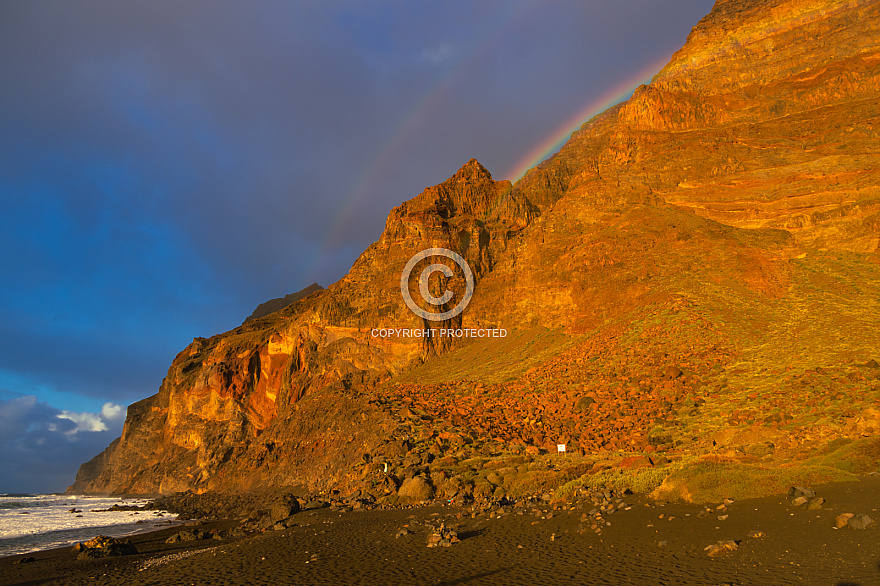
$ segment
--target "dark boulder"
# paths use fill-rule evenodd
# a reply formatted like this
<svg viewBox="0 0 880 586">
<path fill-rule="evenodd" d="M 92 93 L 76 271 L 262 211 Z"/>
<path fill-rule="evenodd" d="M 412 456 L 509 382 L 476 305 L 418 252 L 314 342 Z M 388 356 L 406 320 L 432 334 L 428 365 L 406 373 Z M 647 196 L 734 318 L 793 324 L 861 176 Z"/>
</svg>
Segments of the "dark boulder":
<svg viewBox="0 0 880 586">
<path fill-rule="evenodd" d="M 273 522 L 281 521 L 290 517 L 300 511 L 300 505 L 298 500 L 290 494 L 276 501 L 272 506 L 269 512 L 269 515 Z"/>
<path fill-rule="evenodd" d="M 855 514 L 848 520 L 847 525 L 852 529 L 866 529 L 870 525 L 874 523 L 873 519 L 869 516 L 865 514 Z"/>
<path fill-rule="evenodd" d="M 124 541 L 114 538 L 100 535 L 88 541 L 76 544 L 72 550 L 72 552 L 77 554 L 77 560 L 94 559 L 113 556 L 132 555 L 138 553 L 136 548 L 129 539 Z"/>
<path fill-rule="evenodd" d="M 797 487 L 793 486 L 789 488 L 788 493 L 789 498 L 795 499 L 800 497 L 804 497 L 808 499 L 816 496 L 814 491 L 806 487 Z"/>
</svg>

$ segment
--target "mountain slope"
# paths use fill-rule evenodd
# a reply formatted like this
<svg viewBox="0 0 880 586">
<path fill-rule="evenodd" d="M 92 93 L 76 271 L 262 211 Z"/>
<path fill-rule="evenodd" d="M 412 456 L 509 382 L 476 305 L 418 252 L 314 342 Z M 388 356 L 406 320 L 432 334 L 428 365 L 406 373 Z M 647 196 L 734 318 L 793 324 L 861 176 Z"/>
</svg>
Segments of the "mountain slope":
<svg viewBox="0 0 880 586">
<path fill-rule="evenodd" d="M 264 302 L 257 306 L 249 317 L 245 319 L 244 323 L 269 315 L 286 307 L 313 293 L 322 289 L 316 282 L 295 293 L 288 294 L 282 298 L 277 298 Z"/>
<path fill-rule="evenodd" d="M 391 211 L 381 237 L 360 256 L 344 279 L 283 309 L 211 339 L 197 339 L 174 360 L 158 394 L 130 407 L 122 438 L 81 469 L 71 491 L 150 493 L 180 490 L 266 489 L 279 485 L 369 492 L 375 498 L 394 496 L 402 480 L 421 474 L 436 493 L 448 495 L 538 489 L 602 471 L 624 455 L 662 454 L 668 466 L 644 480 L 646 489 L 708 452 L 756 467 L 807 458 L 811 448 L 838 440 L 859 441 L 880 428 L 878 372 L 870 366 L 880 339 L 880 209 L 876 122 L 880 90 L 879 6 L 876 2 L 723 1 L 695 27 L 684 46 L 647 87 L 583 125 L 558 153 L 516 182 L 497 181 L 474 159 L 454 175 Z M 429 247 L 458 252 L 473 270 L 474 294 L 464 312 L 437 322 L 409 311 L 401 296 L 401 272 L 411 256 Z M 569 472 L 540 477 L 516 467 L 504 483 L 467 473 L 462 462 L 488 456 L 531 458 L 565 443 L 583 457 Z M 386 329 L 505 330 L 505 338 L 375 336 Z M 466 281 L 450 262 L 451 277 L 427 281 L 430 294 L 457 293 L 433 314 L 459 303 Z M 813 471 L 827 480 L 842 470 L 823 462 Z"/>
</svg>

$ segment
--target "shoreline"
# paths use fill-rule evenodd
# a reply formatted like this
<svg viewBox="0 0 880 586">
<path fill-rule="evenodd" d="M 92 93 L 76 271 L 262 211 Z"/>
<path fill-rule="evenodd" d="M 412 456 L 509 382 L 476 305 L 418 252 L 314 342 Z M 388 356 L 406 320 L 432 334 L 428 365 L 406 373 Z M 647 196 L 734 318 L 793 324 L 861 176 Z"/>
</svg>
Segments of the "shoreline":
<svg viewBox="0 0 880 586">
<path fill-rule="evenodd" d="M 158 508 L 145 509 L 149 502 L 144 499 L 125 499 L 78 495 L 40 494 L 28 493 L 15 496 L 4 496 L 0 514 L 0 558 L 22 553 L 31 553 L 48 549 L 67 546 L 90 538 L 98 533 L 118 537 L 125 537 L 165 527 L 174 516 Z"/>
<path fill-rule="evenodd" d="M 191 525 L 228 532 L 239 525 L 238 520 L 194 522 L 134 536 L 138 555 L 77 561 L 66 548 L 0 558 L 0 583 L 5 584 L 215 584 L 555 584 L 781 584 L 871 584 L 880 580 L 878 522 L 863 530 L 833 528 L 840 513 L 866 513 L 880 522 L 880 477 L 874 475 L 852 482 L 811 487 L 826 501 L 818 510 L 794 505 L 786 495 L 736 501 L 721 509 L 694 504 L 653 502 L 642 495 L 613 495 L 604 511 L 590 498 L 553 505 L 539 499 L 506 506 L 458 506 L 440 503 L 416 507 L 344 511 L 327 508 L 299 511 L 288 529 L 266 531 L 239 538 L 165 544 L 166 538 Z M 442 524 L 457 531 L 459 542 L 446 547 L 427 548 L 428 538 Z M 736 548 L 711 558 L 705 547 L 732 539 Z M 15 564 L 17 558 L 34 556 L 34 563 Z"/>
</svg>

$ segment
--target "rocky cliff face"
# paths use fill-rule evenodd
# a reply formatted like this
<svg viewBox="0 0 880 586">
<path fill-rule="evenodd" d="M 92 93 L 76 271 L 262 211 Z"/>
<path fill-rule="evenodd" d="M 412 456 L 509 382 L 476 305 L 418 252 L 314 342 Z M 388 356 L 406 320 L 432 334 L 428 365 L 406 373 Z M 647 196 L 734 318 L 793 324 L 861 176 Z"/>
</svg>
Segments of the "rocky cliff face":
<svg viewBox="0 0 880 586">
<path fill-rule="evenodd" d="M 451 345 L 449 340 L 373 337 L 372 328 L 449 328 L 461 326 L 461 318 L 427 324 L 401 302 L 400 271 L 410 257 L 426 247 L 453 249 L 466 259 L 478 281 L 489 272 L 512 238 L 530 224 L 535 209 L 512 192 L 510 182 L 496 182 L 482 165 L 472 159 L 448 180 L 392 210 L 381 238 L 359 257 L 347 277 L 323 290 L 317 290 L 272 315 L 247 320 L 241 327 L 210 339 L 197 339 L 175 358 L 157 395 L 130 406 L 122 437 L 81 469 L 71 490 L 78 492 L 155 493 L 193 489 L 249 489 L 276 484 L 317 486 L 349 469 L 395 428 L 386 415 L 371 405 L 366 393 L 378 382 Z"/>
<path fill-rule="evenodd" d="M 390 211 L 382 236 L 361 255 L 344 279 L 277 312 L 210 339 L 197 339 L 176 357 L 156 395 L 130 406 L 122 437 L 81 468 L 71 492 L 128 493 L 253 489 L 295 484 L 317 489 L 367 482 L 376 495 L 393 494 L 401 480 L 445 454 L 454 459 L 484 449 L 544 449 L 561 438 L 584 450 L 657 446 L 680 433 L 666 414 L 701 388 L 727 388 L 751 370 L 719 371 L 740 359 L 757 364 L 791 359 L 795 352 L 781 340 L 801 341 L 796 359 L 835 363 L 858 358 L 878 344 L 870 298 L 877 287 L 880 198 L 877 121 L 880 108 L 880 3 L 720 0 L 651 84 L 638 88 L 631 99 L 588 121 L 555 156 L 529 172 L 516 185 L 496 180 L 474 159 L 453 176 Z M 464 314 L 432 323 L 408 310 L 401 297 L 400 272 L 412 255 L 427 248 L 447 248 L 460 254 L 474 271 L 475 293 Z M 504 328 L 512 334 L 504 342 L 375 336 L 374 328 L 429 328 Z M 434 294 L 464 289 L 458 274 L 428 286 Z M 861 319 L 857 336 L 833 320 L 844 313 Z M 839 334 L 832 346 L 814 347 L 812 341 L 832 330 Z M 375 476 L 375 460 L 391 462 L 393 474 Z M 522 332 L 559 331 L 557 343 Z M 449 396 L 438 402 L 413 400 L 422 393 Z M 612 372 L 595 368 L 599 358 L 617 365 Z M 839 290 L 850 290 L 852 306 L 838 298 Z M 484 358 L 468 363 L 467 348 Z"/>
<path fill-rule="evenodd" d="M 630 100 L 585 125 L 555 158 L 534 169 L 517 187 L 529 195 L 554 199 L 564 193 L 580 193 L 599 202 L 653 197 L 693 210 L 700 215 L 730 225 L 748 228 L 770 227 L 788 230 L 803 244 L 865 252 L 876 252 L 880 239 L 877 144 L 878 94 L 880 87 L 880 7 L 874 2 L 767 1 L 747 2 L 721 1 L 693 30 L 685 45 L 649 85 L 638 88 Z"/>
</svg>

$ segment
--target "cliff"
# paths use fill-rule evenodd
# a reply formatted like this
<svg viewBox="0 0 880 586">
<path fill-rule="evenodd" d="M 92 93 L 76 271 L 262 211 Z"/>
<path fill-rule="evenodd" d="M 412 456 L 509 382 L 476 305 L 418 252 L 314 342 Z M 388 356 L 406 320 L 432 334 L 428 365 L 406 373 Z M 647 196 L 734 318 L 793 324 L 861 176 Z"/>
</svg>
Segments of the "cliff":
<svg viewBox="0 0 880 586">
<path fill-rule="evenodd" d="M 210 339 L 197 339 L 175 358 L 157 394 L 130 406 L 121 438 L 80 469 L 72 492 L 162 493 L 190 489 L 252 489 L 279 484 L 319 485 L 349 469 L 396 428 L 387 415 L 372 405 L 366 392 L 380 381 L 448 345 L 447 340 L 373 338 L 370 330 L 376 327 L 421 328 L 423 322 L 400 301 L 400 270 L 411 256 L 426 247 L 447 247 L 463 254 L 478 279 L 492 268 L 495 257 L 503 253 L 507 241 L 529 224 L 533 208 L 512 193 L 509 181 L 496 182 L 482 165 L 472 159 L 454 176 L 391 211 L 383 236 L 360 256 L 345 278 L 270 315 L 246 321 L 241 327 Z M 428 327 L 453 327 L 462 323 L 459 317 Z"/>
<path fill-rule="evenodd" d="M 358 258 L 345 278 L 282 309 L 210 339 L 197 339 L 175 358 L 157 394 L 129 407 L 122 437 L 80 469 L 71 492 L 150 493 L 186 490 L 258 490 L 281 485 L 345 491 L 360 487 L 377 497 L 395 494 L 402 481 L 421 474 L 439 494 L 474 493 L 475 484 L 447 468 L 476 455 L 539 453 L 563 442 L 587 456 L 615 450 L 668 453 L 671 458 L 725 445 L 733 458 L 769 444 L 787 458 L 805 443 L 862 433 L 870 419 L 858 401 L 821 419 L 814 402 L 798 421 L 799 411 L 779 401 L 778 392 L 797 394 L 806 371 L 823 366 L 811 389 L 815 396 L 880 392 L 871 372 L 859 370 L 878 346 L 880 282 L 880 184 L 877 124 L 880 94 L 880 4 L 869 2 L 719 0 L 664 69 L 629 99 L 582 125 L 562 149 L 515 184 L 495 180 L 480 163 L 471 159 L 455 175 L 390 211 L 382 236 Z M 428 248 L 445 248 L 461 254 L 473 272 L 474 293 L 464 313 L 435 322 L 409 311 L 401 296 L 401 271 L 413 254 Z M 506 329 L 504 339 L 374 336 L 376 328 L 420 329 Z M 464 277 L 455 275 L 427 285 L 433 295 L 464 290 Z M 761 427 L 741 435 L 740 423 Z"/>
<path fill-rule="evenodd" d="M 878 192 L 877 126 L 880 49 L 880 6 L 872 2 L 772 1 L 754 2 L 723 0 L 692 30 L 685 45 L 647 86 L 638 87 L 631 99 L 586 124 L 555 157 L 530 172 L 518 186 L 530 196 L 554 199 L 567 194 L 612 201 L 651 196 L 692 210 L 702 216 L 736 227 L 785 229 L 804 245 L 867 252 L 877 251 L 880 222 Z"/>
</svg>

